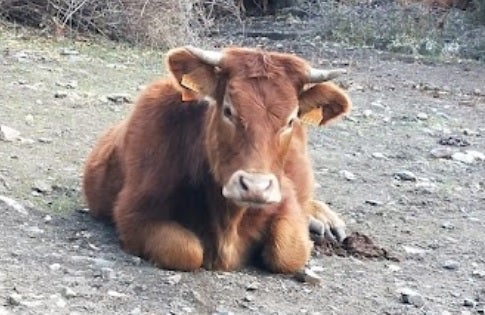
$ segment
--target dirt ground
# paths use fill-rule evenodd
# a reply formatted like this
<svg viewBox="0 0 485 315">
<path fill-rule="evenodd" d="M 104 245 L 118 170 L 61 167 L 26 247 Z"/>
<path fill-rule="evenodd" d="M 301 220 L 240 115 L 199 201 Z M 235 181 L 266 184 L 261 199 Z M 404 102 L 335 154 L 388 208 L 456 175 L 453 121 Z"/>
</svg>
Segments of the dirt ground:
<svg viewBox="0 0 485 315">
<path fill-rule="evenodd" d="M 80 177 L 83 161 L 99 133 L 109 125 L 125 116 L 142 85 L 163 74 L 162 63 L 163 52 L 128 48 L 111 43 L 53 42 L 19 31 L 0 29 L 0 124 L 20 131 L 20 140 L 0 142 L 0 314 L 398 314 L 483 314 L 485 306 L 485 103 L 485 65 L 468 61 L 424 59 L 360 49 L 345 49 L 313 39 L 278 35 L 276 40 L 252 37 L 215 38 L 216 43 L 259 45 L 279 50 L 297 52 L 321 67 L 347 67 L 350 73 L 338 81 L 348 90 L 355 106 L 350 117 L 325 129 L 310 127 L 310 150 L 318 183 L 317 196 L 330 204 L 347 221 L 349 233 L 355 231 L 364 233 L 399 258 L 399 262 L 377 259 L 370 260 L 326 255 L 317 247 L 309 265 L 323 280 L 319 285 L 301 283 L 292 276 L 276 275 L 254 268 L 229 273 L 206 271 L 183 273 L 161 270 L 121 251 L 113 227 L 93 219 L 85 213 L 80 191 Z M 413 290 L 405 304 L 403 291 Z"/>
</svg>

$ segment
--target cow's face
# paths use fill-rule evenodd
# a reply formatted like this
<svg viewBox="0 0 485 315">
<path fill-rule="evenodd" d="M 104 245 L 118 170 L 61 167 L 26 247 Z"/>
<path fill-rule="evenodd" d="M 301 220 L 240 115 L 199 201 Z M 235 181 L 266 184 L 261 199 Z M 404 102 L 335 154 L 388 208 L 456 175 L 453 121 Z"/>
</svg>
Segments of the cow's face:
<svg viewBox="0 0 485 315">
<path fill-rule="evenodd" d="M 317 110 L 319 117 L 318 123 L 323 124 L 350 111 L 350 102 L 347 96 L 335 85 L 328 83 L 317 84 L 305 89 L 307 83 L 316 81 L 308 76 L 317 76 L 320 82 L 332 76 L 334 72 L 320 72 L 313 70 L 302 60 L 294 56 L 239 48 L 226 49 L 221 53 L 209 52 L 190 47 L 171 51 L 168 58 L 168 65 L 185 99 L 207 97 L 213 106 L 206 131 L 206 147 L 210 165 L 215 179 L 222 187 L 222 195 L 239 205 L 257 207 L 280 202 L 282 198 L 280 183 L 287 153 L 293 137 L 298 136 L 301 141 L 302 132 L 299 117 Z"/>
</svg>

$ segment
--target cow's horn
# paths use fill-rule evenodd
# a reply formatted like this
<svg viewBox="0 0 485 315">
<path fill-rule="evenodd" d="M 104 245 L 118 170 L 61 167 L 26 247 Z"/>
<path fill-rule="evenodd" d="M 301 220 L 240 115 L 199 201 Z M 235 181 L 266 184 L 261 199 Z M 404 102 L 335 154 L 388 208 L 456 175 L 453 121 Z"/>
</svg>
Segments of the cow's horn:
<svg viewBox="0 0 485 315">
<path fill-rule="evenodd" d="M 343 69 L 325 70 L 322 69 L 310 68 L 308 76 L 308 81 L 311 83 L 317 83 L 325 81 L 331 80 L 343 74 L 347 73 L 347 70 Z"/>
<path fill-rule="evenodd" d="M 199 58 L 203 62 L 213 66 L 218 66 L 220 63 L 223 57 L 223 53 L 217 51 L 207 50 L 202 49 L 191 46 L 185 46 L 186 49 L 195 56 Z"/>
</svg>

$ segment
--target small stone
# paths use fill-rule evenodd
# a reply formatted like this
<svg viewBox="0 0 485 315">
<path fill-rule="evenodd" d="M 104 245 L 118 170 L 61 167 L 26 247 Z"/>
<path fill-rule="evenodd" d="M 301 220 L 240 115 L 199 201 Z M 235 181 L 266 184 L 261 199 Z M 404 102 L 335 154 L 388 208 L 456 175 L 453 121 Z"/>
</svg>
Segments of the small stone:
<svg viewBox="0 0 485 315">
<path fill-rule="evenodd" d="M 472 100 L 463 100 L 458 102 L 458 105 L 463 106 L 474 107 L 476 104 L 476 102 Z"/>
<path fill-rule="evenodd" d="M 392 264 L 388 264 L 387 267 L 391 272 L 397 272 L 401 270 L 401 267 L 397 266 L 399 265 Z"/>
<path fill-rule="evenodd" d="M 365 200 L 365 203 L 373 206 L 379 206 L 383 205 L 383 202 L 376 200 L 371 199 L 369 200 Z"/>
<path fill-rule="evenodd" d="M 138 315 L 142 313 L 142 312 L 140 307 L 135 307 L 135 308 L 131 310 L 129 314 L 132 315 Z"/>
<path fill-rule="evenodd" d="M 52 221 L 52 217 L 49 215 L 45 215 L 43 219 L 44 223 L 50 223 Z"/>
<path fill-rule="evenodd" d="M 356 177 L 352 172 L 345 170 L 341 170 L 339 173 L 342 177 L 349 181 L 352 181 L 356 179 Z"/>
<path fill-rule="evenodd" d="M 56 98 L 63 99 L 61 98 L 66 98 L 68 95 L 68 93 L 64 91 L 57 91 L 56 93 L 55 91 L 54 97 Z"/>
<path fill-rule="evenodd" d="M 378 152 L 374 152 L 373 154 L 372 152 L 372 157 L 376 159 L 382 159 L 384 160 L 388 158 L 382 153 Z"/>
<path fill-rule="evenodd" d="M 474 300 L 466 298 L 464 301 L 463 305 L 467 307 L 471 307 L 472 308 L 476 306 L 476 302 Z"/>
<path fill-rule="evenodd" d="M 137 266 L 141 264 L 142 260 L 141 258 L 136 256 L 132 256 L 131 259 L 132 263 Z"/>
<path fill-rule="evenodd" d="M 38 138 L 38 141 L 41 143 L 52 143 L 53 139 L 51 138 L 45 137 L 42 137 Z"/>
<path fill-rule="evenodd" d="M 61 297 L 58 297 L 55 303 L 56 303 L 56 306 L 60 308 L 63 308 L 67 306 L 67 302 Z"/>
<path fill-rule="evenodd" d="M 14 129 L 4 125 L 0 125 L 0 140 L 7 142 L 12 142 L 20 139 L 20 132 Z"/>
<path fill-rule="evenodd" d="M 453 230 L 455 227 L 451 222 L 447 221 L 445 223 L 444 221 L 441 225 L 442 228 L 448 230 Z"/>
<path fill-rule="evenodd" d="M 466 154 L 473 157 L 475 159 L 473 160 L 481 161 L 485 161 L 485 154 L 482 153 L 478 151 L 468 150 L 467 149 Z"/>
<path fill-rule="evenodd" d="M 404 181 L 416 181 L 417 179 L 416 175 L 409 171 L 405 170 L 403 171 L 399 171 L 394 173 L 394 177 L 397 179 Z"/>
<path fill-rule="evenodd" d="M 472 276 L 479 278 L 485 278 L 485 270 L 473 270 L 472 272 Z"/>
<path fill-rule="evenodd" d="M 473 94 L 476 96 L 481 96 L 482 94 L 481 90 L 477 88 L 476 87 L 473 91 Z"/>
<path fill-rule="evenodd" d="M 26 115 L 24 119 L 25 119 L 25 121 L 28 125 L 32 125 L 34 121 L 34 116 L 30 114 Z"/>
<path fill-rule="evenodd" d="M 460 263 L 457 261 L 451 260 L 447 260 L 443 262 L 442 267 L 449 270 L 456 270 L 460 267 Z"/>
<path fill-rule="evenodd" d="M 26 215 L 28 214 L 28 212 L 24 206 L 17 201 L 8 197 L 1 195 L 0 196 L 0 202 L 4 203 L 7 207 L 16 211 L 21 214 Z"/>
<path fill-rule="evenodd" d="M 448 159 L 451 158 L 454 152 L 454 150 L 448 147 L 438 147 L 440 148 L 435 148 L 430 151 L 431 156 L 432 156 L 435 158 L 444 158 Z"/>
<path fill-rule="evenodd" d="M 121 298 L 126 296 L 126 294 L 122 293 L 112 290 L 108 290 L 107 293 L 109 296 L 117 298 Z"/>
<path fill-rule="evenodd" d="M 105 96 L 108 100 L 118 104 L 127 103 L 131 102 L 132 99 L 130 95 L 126 93 L 115 93 L 111 94 Z"/>
<path fill-rule="evenodd" d="M 461 162 L 467 164 L 472 164 L 475 160 L 475 158 L 471 155 L 461 152 L 454 152 L 451 157 L 453 160 Z"/>
<path fill-rule="evenodd" d="M 363 111 L 363 116 L 367 118 L 371 117 L 373 114 L 372 110 L 368 109 Z"/>
<path fill-rule="evenodd" d="M 73 49 L 67 48 L 62 48 L 59 53 L 60 53 L 60 55 L 70 56 L 75 55 L 79 55 L 79 52 Z"/>
<path fill-rule="evenodd" d="M 305 268 L 305 269 L 300 271 L 295 274 L 296 279 L 301 282 L 308 283 L 313 285 L 317 285 L 321 283 L 321 277 L 319 276 L 309 268 Z"/>
<path fill-rule="evenodd" d="M 181 281 L 182 277 L 182 275 L 178 273 L 179 274 L 176 274 L 167 278 L 166 282 L 171 285 L 173 285 L 177 284 Z"/>
<path fill-rule="evenodd" d="M 248 294 L 248 295 L 245 296 L 243 300 L 246 302 L 250 302 L 254 301 L 254 297 L 253 296 Z"/>
<path fill-rule="evenodd" d="M 406 254 L 411 255 L 422 255 L 426 253 L 427 253 L 427 251 L 423 249 L 415 247 L 409 246 L 405 246 L 404 244 L 403 249 L 405 250 Z"/>
<path fill-rule="evenodd" d="M 62 82 L 58 81 L 59 82 L 54 83 L 58 86 L 64 87 L 68 89 L 73 89 L 77 88 L 78 84 L 77 81 Z"/>
<path fill-rule="evenodd" d="M 59 263 L 54 263 L 50 265 L 49 268 L 52 271 L 56 271 L 60 270 L 61 266 Z"/>
<path fill-rule="evenodd" d="M 113 269 L 108 267 L 105 267 L 101 268 L 101 277 L 106 280 L 112 280 L 116 278 L 116 277 L 115 273 Z"/>
<path fill-rule="evenodd" d="M 40 193 L 48 193 L 52 192 L 52 185 L 42 180 L 38 180 L 34 182 L 32 189 Z"/>
<path fill-rule="evenodd" d="M 251 283 L 246 286 L 246 290 L 249 291 L 253 291 L 258 290 L 259 286 L 260 285 L 256 282 L 253 282 Z"/>
<path fill-rule="evenodd" d="M 9 305 L 16 306 L 20 305 L 20 304 L 22 301 L 22 296 L 20 294 L 16 293 L 13 293 L 9 295 L 7 301 Z"/>
<path fill-rule="evenodd" d="M 62 295 L 66 298 L 72 298 L 77 296 L 76 292 L 70 288 L 68 287 L 64 287 L 62 290 Z"/>
<path fill-rule="evenodd" d="M 428 120 L 429 117 L 428 116 L 426 113 L 418 113 L 417 116 L 418 119 L 421 120 Z"/>
<path fill-rule="evenodd" d="M 403 303 L 413 305 L 417 307 L 423 307 L 425 303 L 424 299 L 420 294 L 413 290 L 409 288 L 403 288 L 399 290 L 401 295 L 401 299 Z"/>
</svg>

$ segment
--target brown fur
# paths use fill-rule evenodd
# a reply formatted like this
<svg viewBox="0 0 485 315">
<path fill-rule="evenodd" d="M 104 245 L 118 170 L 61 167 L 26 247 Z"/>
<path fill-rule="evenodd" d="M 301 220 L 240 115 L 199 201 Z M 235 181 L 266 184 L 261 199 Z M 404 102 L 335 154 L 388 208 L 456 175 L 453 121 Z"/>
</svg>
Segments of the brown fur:
<svg viewBox="0 0 485 315">
<path fill-rule="evenodd" d="M 102 136 L 87 159 L 84 175 L 83 186 L 90 212 L 96 217 L 109 218 L 114 221 L 124 249 L 131 253 L 147 258 L 164 269 L 193 270 L 202 267 L 227 270 L 233 270 L 244 264 L 255 254 L 259 254 L 268 269 L 277 272 L 293 272 L 303 267 L 310 255 L 311 244 L 309 239 L 308 220 L 315 208 L 311 205 L 313 196 L 313 177 L 306 147 L 306 133 L 300 122 L 295 121 L 292 128 L 288 127 L 286 119 L 299 103 L 302 111 L 323 107 L 325 123 L 350 111 L 350 101 L 343 91 L 333 84 L 325 83 L 309 86 L 305 85 L 308 66 L 304 60 L 290 55 L 238 48 L 224 49 L 224 58 L 220 67 L 208 66 L 184 49 L 175 49 L 169 53 L 167 61 L 172 77 L 154 82 L 141 94 L 130 116 Z M 282 202 L 259 208 L 244 207 L 224 198 L 221 193 L 222 187 L 233 173 L 239 169 L 275 174 L 281 187 Z M 223 118 L 225 95 L 237 111 L 228 124 Z M 191 82 L 190 87 L 181 85 L 187 77 Z M 203 96 L 209 96 L 216 101 L 204 101 Z M 188 92 L 193 101 L 185 101 Z"/>
</svg>

